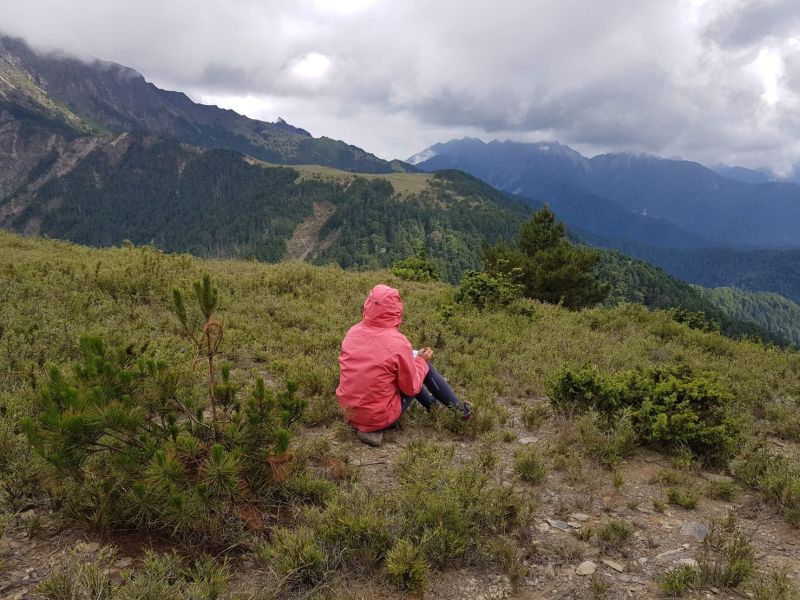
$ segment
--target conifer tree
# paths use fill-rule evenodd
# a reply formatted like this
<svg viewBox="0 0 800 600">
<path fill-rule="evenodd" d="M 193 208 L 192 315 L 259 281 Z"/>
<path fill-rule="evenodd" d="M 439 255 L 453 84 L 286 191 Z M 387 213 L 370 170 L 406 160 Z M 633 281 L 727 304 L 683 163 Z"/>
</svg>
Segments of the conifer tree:
<svg viewBox="0 0 800 600">
<path fill-rule="evenodd" d="M 182 294 L 178 289 L 173 289 L 173 308 L 187 338 L 191 340 L 197 349 L 198 355 L 197 360 L 207 360 L 209 397 L 212 411 L 212 424 L 215 440 L 219 441 L 221 437 L 217 401 L 217 369 L 215 363 L 215 359 L 223 339 L 224 327 L 222 322 L 212 317 L 217 306 L 218 298 L 217 290 L 213 287 L 209 274 L 204 274 L 202 280 L 194 283 L 193 287 L 202 319 L 198 326 L 195 321 L 190 321 Z"/>
<path fill-rule="evenodd" d="M 600 259 L 600 251 L 572 244 L 566 239 L 564 224 L 557 221 L 553 212 L 546 206 L 533 213 L 532 219 L 521 226 L 519 244 L 511 245 L 502 242 L 484 249 L 484 263 L 487 271 L 494 274 L 502 273 L 507 274 L 518 268 L 520 275 L 518 281 L 523 287 L 523 295 L 551 303 L 560 303 L 571 309 L 577 309 L 601 302 L 608 295 L 609 287 L 597 282 L 594 271 Z"/>
</svg>

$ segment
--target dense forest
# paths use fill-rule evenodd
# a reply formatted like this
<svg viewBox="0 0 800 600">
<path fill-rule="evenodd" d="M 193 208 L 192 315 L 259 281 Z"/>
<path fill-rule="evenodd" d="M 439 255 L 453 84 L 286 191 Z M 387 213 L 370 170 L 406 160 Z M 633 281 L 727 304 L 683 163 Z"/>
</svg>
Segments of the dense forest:
<svg viewBox="0 0 800 600">
<path fill-rule="evenodd" d="M 717 323 L 722 333 L 733 337 L 750 336 L 780 344 L 796 341 L 792 334 L 797 335 L 782 321 L 785 326 L 776 328 L 762 316 L 772 308 L 763 296 L 737 290 L 736 296 L 740 301 L 736 310 L 730 310 L 733 306 L 723 300 L 724 296 L 707 289 L 691 285 L 672 277 L 662 269 L 646 262 L 631 258 L 615 251 L 604 251 L 598 269 L 598 278 L 610 285 L 611 291 L 605 305 L 611 306 L 624 302 L 642 304 L 653 309 L 678 309 L 684 313 L 701 313 L 708 324 Z"/>
<path fill-rule="evenodd" d="M 320 246 L 314 254 L 318 263 L 336 262 L 344 267 L 384 267 L 424 246 L 449 281 L 456 281 L 463 270 L 480 266 L 481 243 L 512 237 L 530 209 L 472 177 L 458 172 L 445 172 L 425 180 L 429 184 L 419 193 L 399 193 L 386 178 L 370 180 L 340 172 L 346 178 L 318 177 L 301 178 L 295 168 L 266 166 L 246 161 L 242 155 L 228 150 L 201 150 L 174 141 L 137 133 L 119 137 L 114 144 L 100 145 L 65 175 L 49 179 L 43 186 L 15 199 L 27 205 L 9 224 L 10 228 L 95 246 L 115 246 L 126 240 L 173 252 L 187 252 L 201 256 L 251 258 L 273 262 L 285 257 L 287 243 L 299 224 L 311 216 L 315 203 L 327 204 L 335 209 L 311 243 Z M 47 156 L 32 170 L 31 181 L 52 167 L 53 157 Z"/>
<path fill-rule="evenodd" d="M 692 286 L 701 297 L 708 300 L 733 318 L 752 322 L 778 335 L 800 347 L 800 306 L 778 294 L 761 292 L 750 292 L 728 287 L 716 288 L 705 288 L 698 286 Z"/>
<path fill-rule="evenodd" d="M 738 250 L 726 248 L 705 248 L 683 249 L 662 248 L 625 240 L 614 240 L 597 236 L 584 236 L 594 245 L 615 248 L 627 255 L 636 257 L 661 267 L 673 276 L 689 282 L 707 287 L 733 287 L 753 291 L 773 292 L 800 303 L 800 271 L 796 268 L 800 261 L 800 249 L 788 250 L 770 250 L 766 249 Z"/>
<path fill-rule="evenodd" d="M 444 171 L 437 174 L 425 191 L 400 199 L 394 193 L 392 187 L 387 180 L 356 180 L 348 189 L 341 206 L 323 227 L 321 235 L 336 235 L 336 242 L 321 255 L 318 262 L 334 261 L 344 267 L 387 267 L 397 260 L 413 254 L 421 244 L 447 281 L 456 282 L 463 271 L 480 266 L 480 250 L 483 243 L 509 239 L 516 235 L 520 224 L 529 215 L 529 209 L 474 178 L 458 171 Z"/>
</svg>

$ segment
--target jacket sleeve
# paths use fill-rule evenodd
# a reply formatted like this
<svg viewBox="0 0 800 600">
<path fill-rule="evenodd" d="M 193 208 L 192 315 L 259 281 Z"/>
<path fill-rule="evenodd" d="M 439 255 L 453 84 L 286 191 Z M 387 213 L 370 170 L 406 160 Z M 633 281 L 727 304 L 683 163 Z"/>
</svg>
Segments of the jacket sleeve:
<svg viewBox="0 0 800 600">
<path fill-rule="evenodd" d="M 398 344 L 398 350 L 396 355 L 398 364 L 397 380 L 398 386 L 401 392 L 409 396 L 416 396 L 420 391 L 423 385 L 423 381 L 429 370 L 428 363 L 422 357 L 413 357 L 413 350 L 409 341 L 403 337 L 402 344 Z"/>
</svg>

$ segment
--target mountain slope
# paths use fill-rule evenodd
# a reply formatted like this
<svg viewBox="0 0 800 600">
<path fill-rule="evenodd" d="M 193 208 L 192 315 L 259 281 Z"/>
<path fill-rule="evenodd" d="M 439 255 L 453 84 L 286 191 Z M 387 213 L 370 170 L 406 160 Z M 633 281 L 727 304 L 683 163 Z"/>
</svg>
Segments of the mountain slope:
<svg viewBox="0 0 800 600">
<path fill-rule="evenodd" d="M 800 246 L 800 185 L 772 182 L 751 184 L 724 177 L 696 163 L 642 155 L 616 154 L 601 155 L 588 159 L 566 146 L 554 142 L 531 144 L 463 139 L 435 145 L 416 156 L 426 159 L 415 165 L 422 170 L 431 171 L 443 168 L 460 168 L 503 190 L 528 198 L 550 201 L 557 211 L 558 203 L 574 201 L 575 196 L 589 193 L 616 204 L 617 209 L 672 225 L 673 232 L 684 232 L 672 246 L 683 247 L 702 245 L 713 246 L 783 248 Z M 651 234 L 631 228 L 625 237 L 643 242 L 648 241 Z M 604 214 L 605 208 L 598 203 L 596 214 Z"/>
<path fill-rule="evenodd" d="M 706 299 L 732 317 L 738 319 L 755 323 L 767 330 L 773 332 L 800 347 L 800 305 L 777 294 L 748 292 L 734 288 L 706 288 L 695 286 L 699 295 Z"/>
<path fill-rule="evenodd" d="M 662 269 L 643 261 L 634 259 L 615 251 L 604 251 L 597 272 L 599 279 L 610 285 L 612 290 L 605 304 L 612 306 L 625 302 L 642 304 L 652 309 L 679 309 L 683 311 L 702 313 L 707 320 L 718 323 L 723 334 L 733 337 L 748 335 L 783 345 L 800 340 L 800 320 L 793 325 L 784 318 L 770 318 L 766 316 L 774 307 L 780 304 L 784 314 L 791 314 L 793 306 L 800 312 L 800 307 L 780 296 L 772 294 L 756 294 L 736 289 L 729 293 L 692 285 L 672 277 Z M 730 300 L 731 294 L 736 298 L 735 302 Z"/>
<path fill-rule="evenodd" d="M 674 276 L 685 281 L 707 287 L 734 287 L 751 291 L 765 291 L 777 293 L 795 302 L 800 302 L 800 272 L 797 267 L 800 262 L 800 249 L 784 250 L 741 250 L 720 248 L 682 249 L 678 248 L 666 249 L 626 240 L 586 236 L 588 242 L 597 246 L 617 249 L 625 254 L 658 265 Z"/>
<path fill-rule="evenodd" d="M 300 170 L 264 165 L 233 151 L 204 149 L 142 133 L 124 134 L 110 138 L 77 138 L 86 144 L 86 152 L 65 170 L 62 159 L 40 163 L 20 189 L 0 205 L 0 226 L 22 232 L 66 239 L 93 246 L 117 245 L 124 240 L 155 246 L 168 251 L 278 261 L 286 255 L 286 243 L 302 223 L 318 214 L 328 217 L 315 228 L 320 238 L 311 241 L 306 257 L 317 262 L 336 262 L 345 267 L 384 267 L 412 253 L 421 242 L 449 279 L 455 280 L 464 269 L 479 267 L 481 243 L 513 237 L 530 209 L 468 175 L 452 173 L 438 175 L 400 174 L 358 177 L 343 171 L 307 166 Z"/>
<path fill-rule="evenodd" d="M 23 40 L 0 36 L 0 72 L 16 72 L 15 80 L 28 80 L 25 88 L 17 87 L 18 92 L 35 87 L 37 95 L 43 95 L 77 115 L 112 133 L 139 130 L 154 134 L 176 138 L 194 145 L 235 150 L 269 161 L 290 164 L 312 163 L 365 172 L 388 172 L 407 169 L 397 161 L 390 163 L 349 144 L 327 138 L 314 138 L 305 130 L 289 125 L 283 121 L 269 123 L 248 118 L 233 111 L 194 103 L 184 93 L 161 90 L 145 80 L 141 74 L 125 66 L 99 60 L 89 63 L 61 55 L 36 53 Z M 15 84 L 7 78 L 5 84 L 0 78 L 0 90 Z"/>
</svg>

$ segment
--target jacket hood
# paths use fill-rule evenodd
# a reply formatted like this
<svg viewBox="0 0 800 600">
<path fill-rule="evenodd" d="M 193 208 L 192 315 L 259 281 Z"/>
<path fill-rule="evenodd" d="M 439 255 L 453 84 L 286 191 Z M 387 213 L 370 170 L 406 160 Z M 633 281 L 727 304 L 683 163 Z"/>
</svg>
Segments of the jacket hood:
<svg viewBox="0 0 800 600">
<path fill-rule="evenodd" d="M 402 321 L 404 308 L 398 290 L 383 284 L 378 284 L 372 290 L 365 301 L 363 307 L 363 322 L 368 325 L 379 327 L 398 327 Z"/>
</svg>

